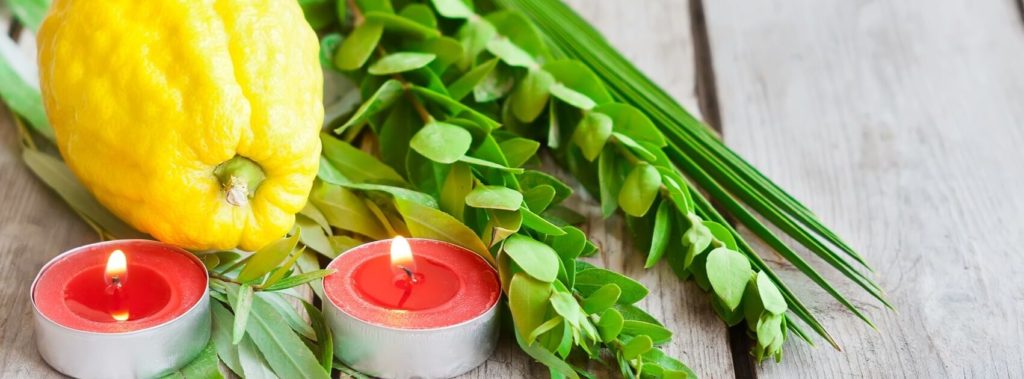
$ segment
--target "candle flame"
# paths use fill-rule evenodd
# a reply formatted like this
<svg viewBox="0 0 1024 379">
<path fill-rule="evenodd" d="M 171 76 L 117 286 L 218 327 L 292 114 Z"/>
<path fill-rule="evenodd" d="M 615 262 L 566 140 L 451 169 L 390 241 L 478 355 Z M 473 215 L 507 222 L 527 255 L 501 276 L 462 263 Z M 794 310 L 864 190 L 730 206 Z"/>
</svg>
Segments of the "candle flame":
<svg viewBox="0 0 1024 379">
<path fill-rule="evenodd" d="M 393 268 L 399 269 L 403 269 L 403 268 L 415 271 L 415 263 L 411 248 L 407 240 L 401 236 L 397 236 L 392 241 L 390 250 L 391 262 Z"/>
<path fill-rule="evenodd" d="M 124 252 L 118 249 L 113 251 L 109 256 L 104 274 L 105 274 L 105 279 L 108 284 L 108 289 L 115 298 L 114 306 L 110 311 L 111 317 L 117 321 L 125 321 L 129 319 L 129 312 L 126 305 L 123 300 L 122 286 L 124 285 L 127 275 L 127 261 Z"/>
</svg>

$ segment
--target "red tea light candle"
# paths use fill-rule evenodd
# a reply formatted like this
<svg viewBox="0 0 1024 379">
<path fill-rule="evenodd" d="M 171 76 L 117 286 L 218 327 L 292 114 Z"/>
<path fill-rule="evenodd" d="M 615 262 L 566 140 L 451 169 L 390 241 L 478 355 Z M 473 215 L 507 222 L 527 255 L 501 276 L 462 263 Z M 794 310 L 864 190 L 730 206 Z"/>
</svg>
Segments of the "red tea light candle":
<svg viewBox="0 0 1024 379">
<path fill-rule="evenodd" d="M 97 243 L 73 249 L 57 256 L 43 267 L 32 285 L 31 293 L 35 316 L 35 330 L 38 349 L 44 360 L 57 370 L 69 376 L 85 378 L 132 378 L 161 376 L 185 365 L 203 349 L 209 340 L 211 324 L 208 294 L 208 279 L 205 267 L 193 254 L 174 246 L 147 240 L 120 240 Z"/>
<path fill-rule="evenodd" d="M 498 334 L 497 305 L 501 290 L 496 271 L 483 259 L 473 252 L 449 243 L 425 239 L 398 238 L 365 244 L 340 255 L 327 266 L 338 271 L 324 278 L 324 291 L 328 300 L 324 306 L 325 318 L 335 334 L 335 354 L 343 363 L 370 375 L 386 378 L 446 378 L 460 375 L 483 363 L 493 352 Z"/>
</svg>

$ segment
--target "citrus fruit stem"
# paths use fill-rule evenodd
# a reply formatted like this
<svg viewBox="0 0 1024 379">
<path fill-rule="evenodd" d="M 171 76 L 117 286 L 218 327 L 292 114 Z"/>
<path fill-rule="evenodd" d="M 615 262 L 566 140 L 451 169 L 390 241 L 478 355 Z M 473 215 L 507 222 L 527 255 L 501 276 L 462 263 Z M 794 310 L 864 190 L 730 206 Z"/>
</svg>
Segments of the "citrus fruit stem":
<svg viewBox="0 0 1024 379">
<path fill-rule="evenodd" d="M 216 167 L 213 172 L 218 179 L 224 191 L 226 201 L 235 206 L 244 206 L 248 204 L 248 199 L 254 195 L 259 186 L 266 177 L 264 171 L 258 164 L 247 158 L 237 155 L 232 158 L 223 162 Z"/>
</svg>

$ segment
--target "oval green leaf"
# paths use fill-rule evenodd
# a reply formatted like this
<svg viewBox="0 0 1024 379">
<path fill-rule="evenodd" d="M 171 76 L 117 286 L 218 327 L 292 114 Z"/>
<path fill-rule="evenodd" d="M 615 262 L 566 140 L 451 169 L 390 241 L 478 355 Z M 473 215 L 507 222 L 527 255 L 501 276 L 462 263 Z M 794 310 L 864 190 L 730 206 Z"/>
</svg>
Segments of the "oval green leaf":
<svg viewBox="0 0 1024 379">
<path fill-rule="evenodd" d="M 512 259 L 518 265 L 530 276 L 545 283 L 549 283 L 555 280 L 558 274 L 559 260 L 557 253 L 549 246 L 525 235 L 517 234 L 507 238 L 504 243 L 503 249 Z"/>
<path fill-rule="evenodd" d="M 634 167 L 623 183 L 623 184 L 618 196 L 619 205 L 626 214 L 636 217 L 641 217 L 645 215 L 653 203 L 657 196 L 661 183 L 661 176 L 655 167 L 645 162 L 641 162 Z"/>
<path fill-rule="evenodd" d="M 386 56 L 373 63 L 367 70 L 370 74 L 384 76 L 414 70 L 426 66 L 436 58 L 436 55 L 431 53 L 411 52 L 398 52 Z"/>
<path fill-rule="evenodd" d="M 518 191 L 508 188 L 500 186 L 479 186 L 472 190 L 465 198 L 466 204 L 472 207 L 479 208 L 508 210 L 511 211 L 519 209 L 523 201 L 523 195 Z"/>
<path fill-rule="evenodd" d="M 748 258 L 740 253 L 726 248 L 716 248 L 709 253 L 706 264 L 706 272 L 710 283 L 715 293 L 730 310 L 735 310 L 740 303 L 747 284 L 753 274 Z"/>
<path fill-rule="evenodd" d="M 437 121 L 431 121 L 413 136 L 410 142 L 410 147 L 423 156 L 438 163 L 448 164 L 456 162 L 468 152 L 472 142 L 472 136 L 467 130 L 455 125 Z"/>
</svg>

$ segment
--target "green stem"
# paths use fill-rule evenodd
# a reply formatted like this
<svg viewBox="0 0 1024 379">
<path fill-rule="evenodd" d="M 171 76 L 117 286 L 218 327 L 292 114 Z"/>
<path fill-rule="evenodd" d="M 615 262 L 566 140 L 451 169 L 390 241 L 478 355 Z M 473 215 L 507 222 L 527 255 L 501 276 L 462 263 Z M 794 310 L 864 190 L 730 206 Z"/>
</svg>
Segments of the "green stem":
<svg viewBox="0 0 1024 379">
<path fill-rule="evenodd" d="M 237 155 L 232 158 L 222 163 L 215 168 L 213 173 L 218 179 L 225 193 L 227 203 L 237 206 L 246 206 L 248 203 L 248 199 L 254 195 L 257 189 L 266 177 L 264 171 L 258 164 L 247 158 Z"/>
</svg>

